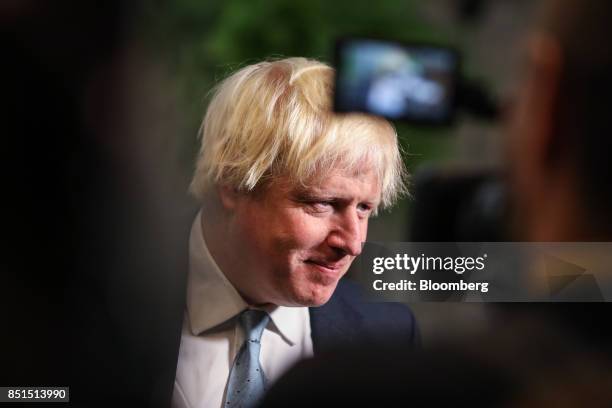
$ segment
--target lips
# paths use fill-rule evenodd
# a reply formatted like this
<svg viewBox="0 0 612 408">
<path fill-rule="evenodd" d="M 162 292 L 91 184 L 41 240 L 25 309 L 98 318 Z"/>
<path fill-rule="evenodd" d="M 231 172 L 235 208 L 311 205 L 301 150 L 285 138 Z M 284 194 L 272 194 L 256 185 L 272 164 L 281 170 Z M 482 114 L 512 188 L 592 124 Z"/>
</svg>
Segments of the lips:
<svg viewBox="0 0 612 408">
<path fill-rule="evenodd" d="M 304 263 L 312 264 L 329 271 L 332 272 L 337 272 L 341 270 L 346 266 L 346 262 L 344 261 L 330 262 L 319 260 L 312 259 L 308 259 Z"/>
</svg>

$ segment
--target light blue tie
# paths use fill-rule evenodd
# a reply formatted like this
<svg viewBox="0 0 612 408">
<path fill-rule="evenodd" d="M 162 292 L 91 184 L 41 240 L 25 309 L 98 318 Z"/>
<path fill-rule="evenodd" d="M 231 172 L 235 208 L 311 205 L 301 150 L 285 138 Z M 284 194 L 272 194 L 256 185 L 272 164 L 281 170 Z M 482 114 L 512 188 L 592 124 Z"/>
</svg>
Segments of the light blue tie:
<svg viewBox="0 0 612 408">
<path fill-rule="evenodd" d="M 264 393 L 266 385 L 266 381 L 263 370 L 260 364 L 259 359 L 261 344 L 260 342 L 262 334 L 270 319 L 269 315 L 266 312 L 258 310 L 246 310 L 239 315 L 239 322 L 245 333 L 245 341 L 238 353 L 230 372 L 224 406 L 228 408 L 249 408 L 255 406 L 259 401 Z"/>
</svg>

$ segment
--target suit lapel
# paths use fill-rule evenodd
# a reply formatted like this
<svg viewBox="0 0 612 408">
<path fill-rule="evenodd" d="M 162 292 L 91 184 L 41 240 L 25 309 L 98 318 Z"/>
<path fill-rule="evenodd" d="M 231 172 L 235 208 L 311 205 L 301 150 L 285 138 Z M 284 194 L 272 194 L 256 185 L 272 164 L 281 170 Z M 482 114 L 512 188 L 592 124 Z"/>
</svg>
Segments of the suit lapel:
<svg viewBox="0 0 612 408">
<path fill-rule="evenodd" d="M 339 345 L 344 346 L 350 346 L 358 341 L 358 335 L 362 334 L 363 317 L 359 312 L 352 304 L 355 300 L 352 297 L 349 289 L 341 282 L 338 286 L 331 299 L 323 306 L 309 308 L 314 353 L 318 354 Z"/>
</svg>

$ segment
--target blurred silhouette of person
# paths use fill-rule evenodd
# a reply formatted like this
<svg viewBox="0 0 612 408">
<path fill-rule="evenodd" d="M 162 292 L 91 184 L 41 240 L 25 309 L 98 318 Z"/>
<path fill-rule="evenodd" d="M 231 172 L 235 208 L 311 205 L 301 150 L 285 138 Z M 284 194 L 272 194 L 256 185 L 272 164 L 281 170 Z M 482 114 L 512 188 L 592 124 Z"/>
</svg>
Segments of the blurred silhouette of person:
<svg viewBox="0 0 612 408">
<path fill-rule="evenodd" d="M 607 303 L 553 303 L 549 304 L 502 304 L 493 325 L 482 334 L 444 345 L 433 345 L 416 353 L 399 350 L 391 354 L 363 350 L 304 362 L 282 379 L 268 395 L 262 406 L 311 406 L 323 401 L 327 405 L 342 404 L 402 406 L 423 402 L 429 404 L 446 403 L 491 406 L 610 406 L 612 399 L 611 353 L 612 333 L 608 321 L 610 308 Z M 612 2 L 600 0 L 552 0 L 544 2 L 541 16 L 530 38 L 524 79 L 510 123 L 507 151 L 510 196 L 516 237 L 524 241 L 612 241 L 612 165 L 610 161 L 612 120 L 607 112 L 612 105 L 612 55 L 608 41 L 612 34 Z M 336 372 L 327 374 L 331 366 Z"/>
<path fill-rule="evenodd" d="M 608 157 L 612 147 L 612 139 L 607 136 L 612 128 L 612 123 L 607 112 L 612 105 L 612 54 L 606 40 L 611 34 L 612 5 L 607 1 L 591 0 L 585 1 L 555 0 L 544 2 L 540 19 L 527 44 L 527 64 L 524 75 L 524 82 L 516 101 L 506 149 L 513 224 L 517 237 L 524 241 L 555 242 L 561 241 L 582 242 L 612 242 L 612 165 Z M 606 320 L 610 309 L 607 303 L 562 303 L 535 305 L 508 305 L 507 310 L 514 314 L 541 314 L 544 319 L 566 327 L 592 348 L 608 353 L 612 352 L 612 326 L 600 323 Z"/>
<path fill-rule="evenodd" d="M 531 35 L 527 48 L 528 63 L 518 98 L 507 150 L 513 201 L 521 237 L 528 241 L 608 241 L 612 236 L 612 168 L 608 155 L 612 142 L 606 135 L 612 126 L 607 112 L 612 100 L 612 56 L 606 41 L 611 31 L 609 20 L 612 15 L 609 3 L 604 1 L 580 1 L 562 0 L 547 2 L 538 28 Z"/>
<path fill-rule="evenodd" d="M 0 23 L 3 64 L 1 103 L 3 145 L 0 163 L 4 202 L 2 214 L 3 233 L 1 302 L 3 328 L 0 342 L 1 386 L 70 386 L 70 406 L 169 406 L 180 336 L 186 272 L 185 236 L 180 219 L 182 192 L 165 150 L 169 145 L 162 135 L 172 125 L 161 120 L 168 112 L 151 109 L 162 109 L 154 89 L 160 86 L 129 29 L 139 11 L 134 2 L 130 7 L 119 1 L 98 2 L 62 0 L 52 3 L 34 0 L 1 2 Z"/>
</svg>

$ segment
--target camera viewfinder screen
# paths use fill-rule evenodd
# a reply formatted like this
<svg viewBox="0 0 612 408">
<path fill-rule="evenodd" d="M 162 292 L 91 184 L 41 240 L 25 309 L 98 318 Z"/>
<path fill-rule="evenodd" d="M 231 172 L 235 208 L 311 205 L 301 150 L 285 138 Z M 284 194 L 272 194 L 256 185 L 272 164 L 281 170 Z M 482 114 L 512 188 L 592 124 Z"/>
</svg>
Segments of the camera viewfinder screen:
<svg viewBox="0 0 612 408">
<path fill-rule="evenodd" d="M 431 46 L 403 45 L 399 43 L 375 40 L 360 40 L 353 39 L 338 41 L 336 48 L 336 65 L 337 69 L 335 103 L 335 111 L 340 112 L 365 112 L 383 116 L 392 120 L 403 120 L 416 123 L 442 124 L 451 122 L 454 111 L 454 101 L 458 63 L 457 54 L 450 49 Z"/>
</svg>

